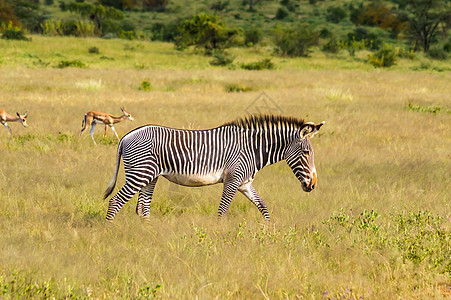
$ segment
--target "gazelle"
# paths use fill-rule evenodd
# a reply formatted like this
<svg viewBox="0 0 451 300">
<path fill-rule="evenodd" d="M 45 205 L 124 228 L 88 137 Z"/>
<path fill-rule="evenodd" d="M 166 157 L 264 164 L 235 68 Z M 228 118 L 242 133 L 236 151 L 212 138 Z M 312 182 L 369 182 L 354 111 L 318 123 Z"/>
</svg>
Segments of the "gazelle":
<svg viewBox="0 0 451 300">
<path fill-rule="evenodd" d="M 26 112 L 24 115 L 19 115 L 21 114 L 17 113 L 17 117 L 12 116 L 8 114 L 5 110 L 1 110 L 0 108 L 0 123 L 4 125 L 9 131 L 12 139 L 14 139 L 10 128 L 7 123 L 8 122 L 21 122 L 24 127 L 28 127 L 27 120 L 27 118 L 28 116 Z"/>
<path fill-rule="evenodd" d="M 127 112 L 123 106 L 121 109 L 123 115 L 119 117 L 116 117 L 106 113 L 93 111 L 86 113 L 82 122 L 82 128 L 79 134 L 79 137 L 85 131 L 88 126 L 91 126 L 90 134 L 95 145 L 96 143 L 93 136 L 93 132 L 97 124 L 105 124 L 105 130 L 104 137 L 106 137 L 107 129 L 107 125 L 111 128 L 119 141 L 119 138 L 114 128 L 114 124 L 118 123 L 126 119 L 133 121 L 135 119 Z"/>
</svg>

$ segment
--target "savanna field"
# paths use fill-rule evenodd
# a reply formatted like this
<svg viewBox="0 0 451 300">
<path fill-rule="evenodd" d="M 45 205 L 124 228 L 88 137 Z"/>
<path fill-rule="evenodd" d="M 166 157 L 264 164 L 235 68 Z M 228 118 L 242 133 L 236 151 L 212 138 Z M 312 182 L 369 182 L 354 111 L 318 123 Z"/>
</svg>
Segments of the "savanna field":
<svg viewBox="0 0 451 300">
<path fill-rule="evenodd" d="M 0 108 L 11 114 L 28 112 L 28 129 L 17 123 L 9 123 L 15 137 L 12 141 L 7 129 L 0 126 L 0 298 L 142 299 L 146 298 L 295 299 L 441 299 L 451 298 L 451 130 L 451 76 L 448 61 L 431 62 L 436 68 L 419 69 L 427 58 L 401 59 L 392 68 L 378 69 L 365 62 L 366 54 L 363 50 L 352 57 L 343 52 L 329 57 L 317 50 L 305 58 L 273 57 L 271 48 L 231 48 L 236 64 L 270 58 L 276 69 L 257 71 L 210 66 L 210 58 L 191 50 L 175 51 L 172 43 L 32 36 L 32 42 L 0 40 Z M 300 183 L 285 162 L 266 167 L 255 177 L 254 186 L 267 204 L 272 220 L 267 224 L 257 209 L 241 194 L 236 195 L 224 220 L 216 219 L 223 185 L 195 188 L 177 186 L 162 178 L 156 185 L 149 221 L 142 221 L 135 213 L 137 195 L 125 205 L 111 224 L 104 221 L 108 203 L 102 196 L 113 174 L 118 143 L 112 131 L 103 139 L 103 126 L 96 126 L 94 146 L 88 131 L 78 137 L 84 114 L 92 109 L 120 116 L 122 106 L 136 118 L 133 122 L 126 120 L 114 126 L 120 137 L 136 127 L 147 124 L 158 124 L 176 128 L 206 129 L 243 117 L 249 112 L 275 113 L 326 123 L 312 140 L 319 185 L 310 193 L 303 192 Z M 124 171 L 121 165 L 116 192 L 124 183 Z M 88 53 L 91 47 L 97 47 L 100 53 Z M 63 62 L 72 62 L 67 69 Z"/>
</svg>

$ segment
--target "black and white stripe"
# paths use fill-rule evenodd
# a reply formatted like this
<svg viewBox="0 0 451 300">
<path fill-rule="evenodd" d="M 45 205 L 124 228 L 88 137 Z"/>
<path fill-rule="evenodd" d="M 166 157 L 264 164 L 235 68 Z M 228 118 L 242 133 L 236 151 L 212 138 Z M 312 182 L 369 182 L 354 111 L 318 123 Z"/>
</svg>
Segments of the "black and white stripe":
<svg viewBox="0 0 451 300">
<path fill-rule="evenodd" d="M 175 183 L 187 186 L 201 186 L 218 183 L 225 184 L 218 211 L 219 216 L 225 215 L 236 192 L 240 191 L 256 206 L 265 218 L 269 220 L 269 213 L 265 203 L 260 197 L 252 185 L 256 173 L 264 167 L 285 159 L 296 176 L 301 181 L 303 189 L 309 193 L 316 185 L 316 173 L 313 157 L 313 150 L 310 139 L 324 123 L 317 125 L 297 119 L 278 116 L 252 116 L 248 118 L 237 120 L 209 130 L 184 130 L 152 125 L 147 125 L 131 131 L 121 139 L 118 148 L 115 173 L 105 193 L 105 199 L 111 194 L 116 183 L 120 160 L 122 155 L 125 172 L 125 184 L 117 194 L 110 199 L 106 220 L 112 220 L 123 205 L 135 194 L 139 192 L 138 203 L 135 211 L 142 217 L 149 216 L 152 196 L 158 177 L 162 176 Z"/>
</svg>

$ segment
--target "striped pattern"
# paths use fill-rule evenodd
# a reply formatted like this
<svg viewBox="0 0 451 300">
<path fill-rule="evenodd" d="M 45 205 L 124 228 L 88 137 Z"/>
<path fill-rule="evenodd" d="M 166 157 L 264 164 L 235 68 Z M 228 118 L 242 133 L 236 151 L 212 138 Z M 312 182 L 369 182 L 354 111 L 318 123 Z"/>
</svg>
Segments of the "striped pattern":
<svg viewBox="0 0 451 300">
<path fill-rule="evenodd" d="M 218 211 L 219 216 L 225 215 L 236 192 L 240 191 L 256 206 L 265 218 L 269 220 L 269 213 L 265 203 L 260 197 L 252 185 L 256 173 L 264 167 L 285 159 L 296 176 L 301 181 L 303 189 L 309 193 L 316 185 L 316 172 L 313 159 L 313 150 L 309 138 L 314 135 L 324 123 L 317 125 L 292 118 L 277 116 L 253 116 L 248 118 L 237 120 L 209 130 L 182 130 L 153 125 L 148 125 L 135 129 L 123 137 L 118 147 L 116 168 L 115 173 L 105 193 L 106 199 L 112 192 L 116 183 L 121 155 L 123 160 L 126 180 L 125 184 L 117 194 L 110 199 L 106 220 L 112 220 L 120 209 L 134 194 L 139 193 L 136 211 L 141 217 L 148 217 L 153 193 L 158 177 L 162 176 L 175 183 L 187 186 L 201 186 L 219 183 L 223 183 L 224 187 Z"/>
</svg>

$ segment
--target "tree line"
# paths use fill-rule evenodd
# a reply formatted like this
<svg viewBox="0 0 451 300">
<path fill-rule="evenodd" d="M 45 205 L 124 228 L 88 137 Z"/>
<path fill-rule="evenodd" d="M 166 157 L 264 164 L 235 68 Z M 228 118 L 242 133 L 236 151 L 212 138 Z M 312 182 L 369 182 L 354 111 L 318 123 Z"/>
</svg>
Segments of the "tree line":
<svg viewBox="0 0 451 300">
<path fill-rule="evenodd" d="M 124 20 L 124 11 L 157 11 L 165 14 L 170 0 L 97 0 L 93 1 L 81 0 L 59 0 L 60 9 L 79 16 L 80 20 L 58 21 L 52 20 L 40 5 L 53 5 L 54 0 L 0 0 L 0 22 L 4 31 L 7 23 L 32 32 L 52 35 L 73 35 L 77 36 L 92 35 L 104 36 L 109 34 L 127 38 L 139 38 L 137 25 Z M 372 41 L 371 47 L 378 48 L 381 43 L 377 36 L 369 34 L 364 27 L 377 27 L 390 32 L 390 36 L 396 37 L 402 32 L 413 45 L 413 49 L 429 52 L 432 44 L 448 39 L 448 29 L 451 24 L 451 0 L 397 0 L 387 1 L 373 0 L 375 1 L 357 2 L 353 1 L 345 3 L 345 7 L 338 5 L 330 5 L 324 13 L 328 22 L 337 24 L 348 18 L 356 27 L 348 39 Z M 211 1 L 210 7 L 211 11 L 199 13 L 187 18 L 167 23 L 153 23 L 150 35 L 152 39 L 173 41 L 178 49 L 183 49 L 191 45 L 203 48 L 207 54 L 237 44 L 237 37 L 242 36 L 242 44 L 249 46 L 258 43 L 264 35 L 271 35 L 282 55 L 303 56 L 308 54 L 308 47 L 316 43 L 319 38 L 330 38 L 329 43 L 333 43 L 333 39 L 326 29 L 318 30 L 310 25 L 295 23 L 291 24 L 287 22 L 285 26 L 276 25 L 267 33 L 256 27 L 242 28 L 226 23 L 219 13 L 231 5 L 229 0 Z M 290 0 L 272 1 L 279 2 L 280 6 L 273 18 L 281 20 L 285 18 L 289 11 L 295 10 L 299 1 Z M 243 0 L 246 10 L 252 12 L 269 0 Z M 309 0 L 309 4 L 313 5 L 322 0 Z"/>
</svg>

